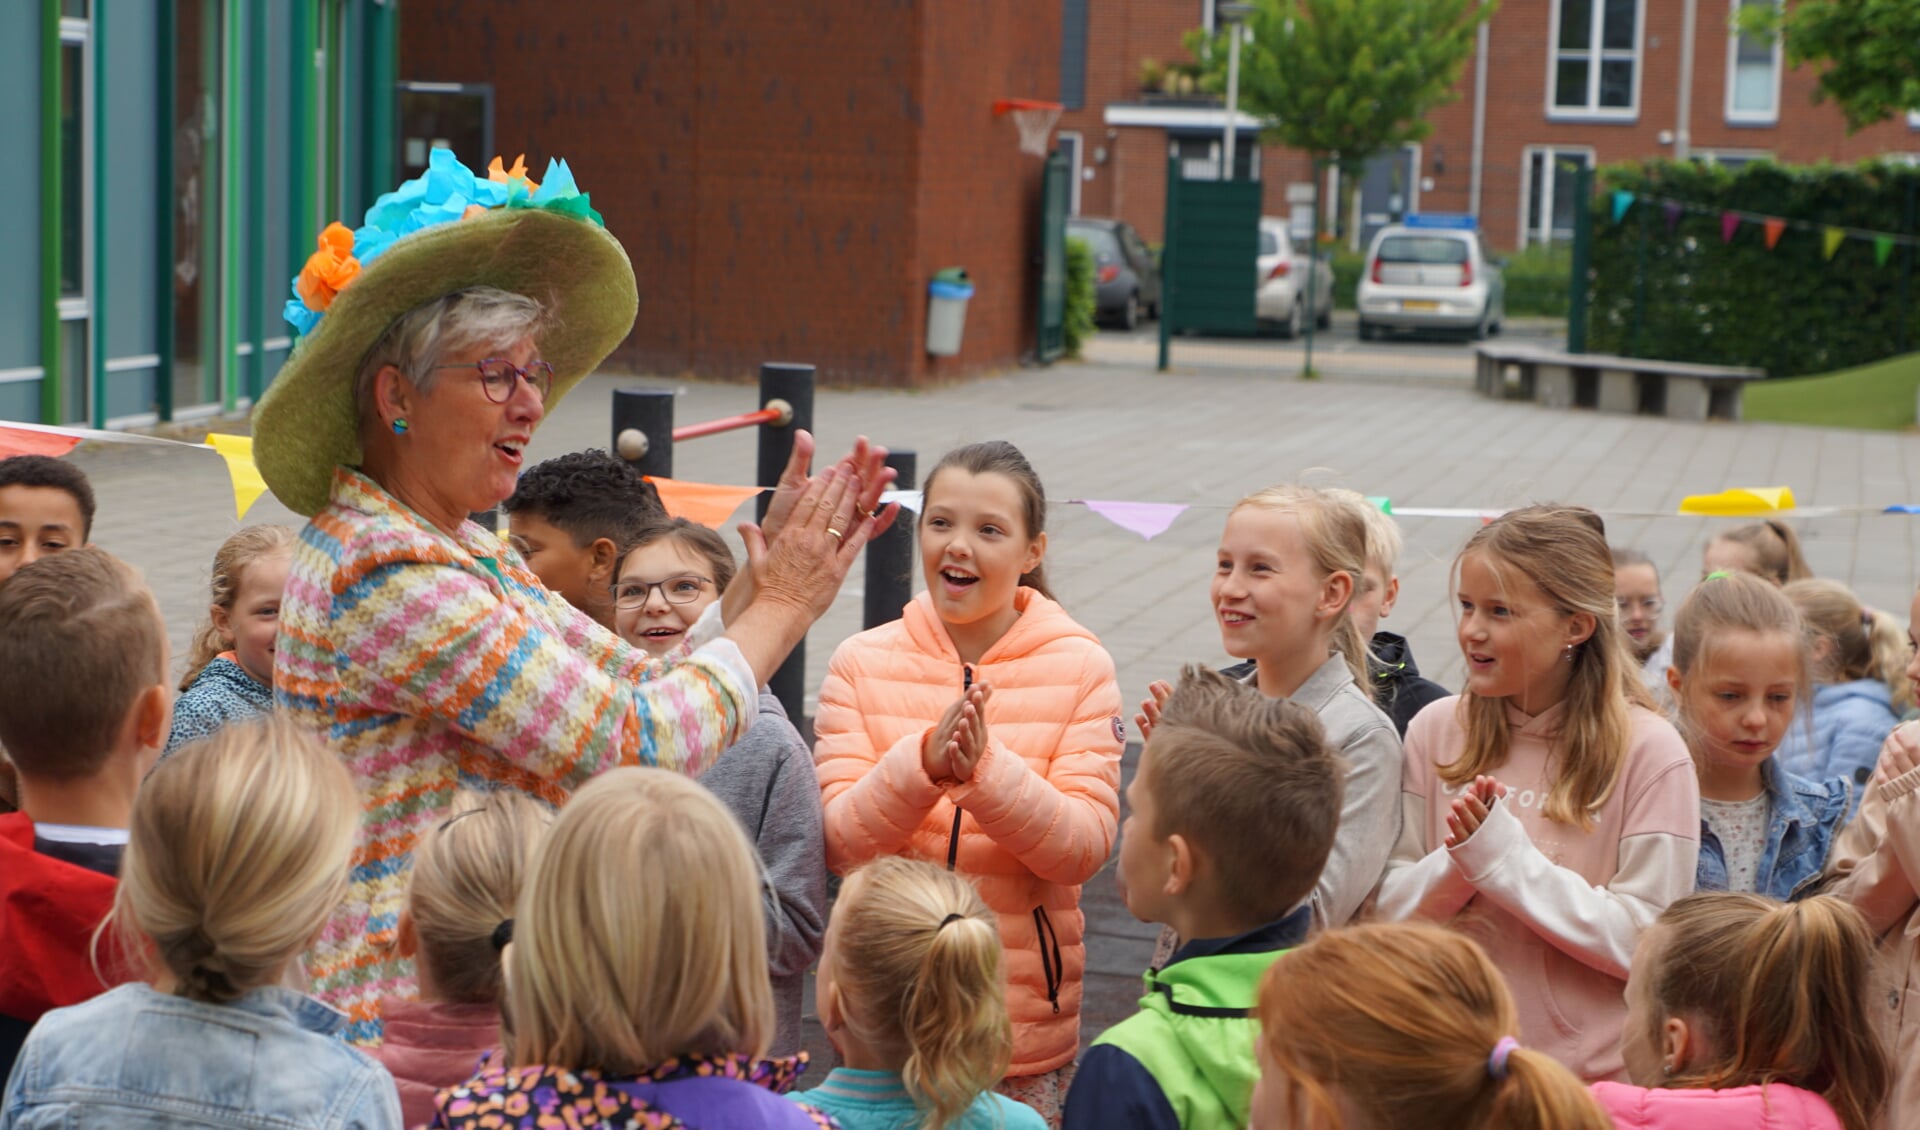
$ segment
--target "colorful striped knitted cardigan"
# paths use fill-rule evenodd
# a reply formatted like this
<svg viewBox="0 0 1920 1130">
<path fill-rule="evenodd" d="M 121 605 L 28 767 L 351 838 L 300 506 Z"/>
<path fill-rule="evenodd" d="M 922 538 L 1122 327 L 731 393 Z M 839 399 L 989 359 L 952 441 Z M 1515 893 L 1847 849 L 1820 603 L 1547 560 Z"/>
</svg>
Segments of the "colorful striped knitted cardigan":
<svg viewBox="0 0 1920 1130">
<path fill-rule="evenodd" d="M 422 832 L 445 817 L 456 788 L 515 787 L 557 805 L 594 774 L 619 765 L 654 765 L 696 775 L 744 733 L 758 715 L 753 674 L 731 641 L 718 640 L 671 667 L 660 667 L 545 589 L 501 540 L 470 521 L 450 538 L 354 469 L 338 468 L 328 503 L 303 530 L 281 608 L 274 681 L 280 706 L 320 731 L 353 773 L 364 806 L 347 897 L 307 957 L 315 995 L 349 1014 L 348 1039 L 364 1045 L 380 1042 L 379 998 L 412 995 L 412 968 L 393 948 L 413 846 Z"/>
</svg>

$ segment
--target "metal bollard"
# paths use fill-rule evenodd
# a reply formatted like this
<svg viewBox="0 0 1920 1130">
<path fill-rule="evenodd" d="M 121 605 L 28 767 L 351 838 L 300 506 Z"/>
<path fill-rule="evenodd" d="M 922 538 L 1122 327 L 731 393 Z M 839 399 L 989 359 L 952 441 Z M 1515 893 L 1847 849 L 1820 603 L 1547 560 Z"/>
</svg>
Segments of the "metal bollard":
<svg viewBox="0 0 1920 1130">
<path fill-rule="evenodd" d="M 760 406 L 764 408 L 775 399 L 783 400 L 793 408 L 791 422 L 785 427 L 762 425 L 758 430 L 758 454 L 757 485 L 774 488 L 792 453 L 796 431 L 813 428 L 815 368 L 812 364 L 763 363 L 760 375 Z M 804 716 L 805 658 L 806 644 L 803 637 L 770 681 L 769 687 L 798 728 Z M 756 520 L 763 520 L 772 500 L 772 489 L 762 493 L 756 501 Z"/>
<path fill-rule="evenodd" d="M 916 515 L 903 508 L 893 527 L 867 545 L 863 628 L 870 629 L 899 618 L 913 594 L 913 573 Z M 890 451 L 885 463 L 897 471 L 894 490 L 915 490 L 918 460 L 914 451 Z"/>
<path fill-rule="evenodd" d="M 642 388 L 620 388 L 613 391 L 612 422 L 613 450 L 646 475 L 663 478 L 672 478 L 674 393 L 669 390 Z"/>
</svg>

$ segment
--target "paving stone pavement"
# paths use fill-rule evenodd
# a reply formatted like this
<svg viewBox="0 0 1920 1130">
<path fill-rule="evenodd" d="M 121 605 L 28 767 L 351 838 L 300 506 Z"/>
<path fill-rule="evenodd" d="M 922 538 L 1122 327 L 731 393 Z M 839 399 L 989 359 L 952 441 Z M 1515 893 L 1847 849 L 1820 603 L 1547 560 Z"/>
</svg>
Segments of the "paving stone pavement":
<svg viewBox="0 0 1920 1130">
<path fill-rule="evenodd" d="M 1610 518 L 1612 539 L 1646 550 L 1662 571 L 1673 604 L 1697 581 L 1702 541 L 1731 520 L 1671 516 L 1682 495 L 1736 486 L 1791 485 L 1803 505 L 1850 506 L 1920 501 L 1920 447 L 1911 436 L 1762 424 L 1686 423 L 1488 402 L 1429 372 L 1313 382 L 1209 365 L 1162 375 L 1128 364 L 1061 364 L 923 392 L 820 390 L 815 408 L 822 451 L 842 452 L 858 433 L 918 453 L 924 469 L 955 444 L 1007 438 L 1030 455 L 1052 497 L 1048 575 L 1064 603 L 1111 650 L 1128 701 L 1186 661 L 1223 662 L 1206 600 L 1212 555 L 1228 506 L 1247 492 L 1288 478 L 1351 487 L 1407 507 L 1502 507 L 1552 499 L 1649 516 Z M 94 480 L 100 503 L 95 541 L 143 568 L 159 596 L 178 654 L 204 610 L 206 569 L 220 540 L 237 527 L 222 462 L 210 452 L 92 444 L 73 455 Z M 1867 602 L 1904 614 L 1916 580 L 1916 519 L 1872 514 L 1796 518 L 1815 572 L 1852 584 Z M 1447 588 L 1450 561 L 1473 527 L 1471 519 L 1404 519 L 1403 596 L 1384 626 L 1408 636 L 1425 672 L 1447 686 L 1460 680 Z M 688 423 L 749 410 L 757 393 L 749 386 L 601 375 L 584 382 L 540 427 L 529 460 L 608 443 L 611 389 L 637 384 L 678 389 L 677 420 Z M 1088 1038 L 1130 1007 L 1152 940 L 1113 900 L 1110 871 L 1088 885 L 1096 926 L 1091 966 L 1104 984 L 1089 996 Z M 755 437 L 746 431 L 693 441 L 676 452 L 677 477 L 721 483 L 752 482 Z M 1062 499 L 1162 500 L 1193 505 L 1166 533 L 1149 543 Z M 860 627 L 862 573 L 857 569 L 809 640 L 807 687 L 817 688 L 833 645 Z M 269 496 L 247 516 L 251 522 L 296 520 Z"/>
</svg>

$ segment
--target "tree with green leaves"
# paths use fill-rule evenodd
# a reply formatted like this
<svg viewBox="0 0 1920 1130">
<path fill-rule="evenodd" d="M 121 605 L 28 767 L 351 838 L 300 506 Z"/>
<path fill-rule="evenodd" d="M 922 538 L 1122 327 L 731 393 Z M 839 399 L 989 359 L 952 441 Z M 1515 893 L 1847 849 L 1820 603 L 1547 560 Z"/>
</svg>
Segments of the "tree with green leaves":
<svg viewBox="0 0 1920 1130">
<path fill-rule="evenodd" d="M 1474 48 L 1477 28 L 1493 14 L 1496 0 L 1257 0 L 1247 20 L 1248 36 L 1241 53 L 1238 93 L 1239 108 L 1264 120 L 1263 139 L 1309 153 L 1313 160 L 1315 189 L 1313 247 L 1319 247 L 1319 170 L 1330 163 L 1341 169 L 1343 179 L 1359 178 L 1372 157 L 1429 135 L 1428 112 L 1459 97 L 1456 88 Z M 1224 36 L 1235 33 L 1229 28 L 1219 36 L 1194 36 L 1188 44 L 1196 59 L 1211 72 L 1224 73 L 1228 56 Z M 1307 371 L 1311 374 L 1311 340 L 1308 336 Z"/>
<path fill-rule="evenodd" d="M 1920 5 L 1911 0 L 1801 0 L 1786 10 L 1763 4 L 1742 5 L 1737 22 L 1743 31 L 1761 36 L 1784 35 L 1786 58 L 1791 66 L 1822 64 L 1815 100 L 1833 100 L 1841 109 L 1852 132 L 1920 107 Z"/>
</svg>

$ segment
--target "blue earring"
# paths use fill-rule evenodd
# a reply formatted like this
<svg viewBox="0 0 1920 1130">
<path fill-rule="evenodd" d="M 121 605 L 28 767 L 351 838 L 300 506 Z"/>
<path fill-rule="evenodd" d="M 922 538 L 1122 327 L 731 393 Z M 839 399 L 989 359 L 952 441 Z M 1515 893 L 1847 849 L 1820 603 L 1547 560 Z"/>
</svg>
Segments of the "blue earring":
<svg viewBox="0 0 1920 1130">
<path fill-rule="evenodd" d="M 392 431 L 397 435 L 405 435 L 408 430 L 408 424 L 404 418 L 395 418 L 391 425 Z"/>
</svg>

